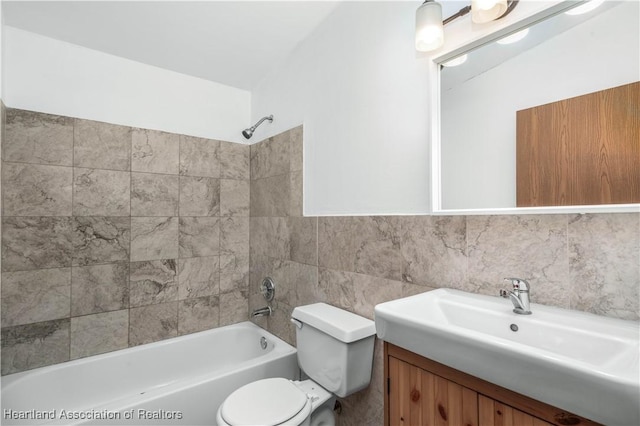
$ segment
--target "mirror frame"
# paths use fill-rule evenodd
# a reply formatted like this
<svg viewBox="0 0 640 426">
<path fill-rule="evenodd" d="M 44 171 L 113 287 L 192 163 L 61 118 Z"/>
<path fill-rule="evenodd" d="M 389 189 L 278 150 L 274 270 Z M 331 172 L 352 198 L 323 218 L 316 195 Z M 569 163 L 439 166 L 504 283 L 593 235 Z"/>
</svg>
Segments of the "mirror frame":
<svg viewBox="0 0 640 426">
<path fill-rule="evenodd" d="M 613 204 L 574 206 L 520 207 L 484 209 L 443 209 L 441 191 L 441 119 L 440 102 L 441 98 L 440 83 L 440 64 L 476 49 L 503 37 L 519 31 L 583 3 L 588 0 L 573 1 L 562 0 L 546 2 L 520 2 L 517 8 L 508 16 L 500 20 L 487 25 L 485 31 L 469 30 L 471 24 L 467 21 L 467 30 L 453 35 L 453 42 L 448 42 L 429 59 L 431 123 L 431 215 L 505 215 L 528 214 L 598 213 L 640 212 L 640 204 Z M 453 24 L 460 23 L 455 21 L 450 24 L 452 30 L 456 28 Z M 464 18 L 458 21 L 465 22 Z M 448 33 L 447 38 L 452 36 Z"/>
</svg>

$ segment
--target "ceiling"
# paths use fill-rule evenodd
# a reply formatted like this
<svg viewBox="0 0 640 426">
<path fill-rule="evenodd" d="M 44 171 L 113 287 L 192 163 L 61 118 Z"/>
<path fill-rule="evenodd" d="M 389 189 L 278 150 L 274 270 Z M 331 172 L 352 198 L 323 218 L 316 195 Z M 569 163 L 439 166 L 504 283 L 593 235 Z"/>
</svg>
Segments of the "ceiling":
<svg viewBox="0 0 640 426">
<path fill-rule="evenodd" d="M 3 15 L 6 25 L 147 64 L 250 91 L 277 63 L 286 58 L 338 5 L 336 1 L 2 1 Z"/>
</svg>

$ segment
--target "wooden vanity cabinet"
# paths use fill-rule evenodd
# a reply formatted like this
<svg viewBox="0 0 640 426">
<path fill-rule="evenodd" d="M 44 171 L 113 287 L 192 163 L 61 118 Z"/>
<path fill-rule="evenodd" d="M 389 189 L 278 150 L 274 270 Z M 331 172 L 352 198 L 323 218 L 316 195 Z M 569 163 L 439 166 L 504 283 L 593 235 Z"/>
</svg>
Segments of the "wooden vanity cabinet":
<svg viewBox="0 0 640 426">
<path fill-rule="evenodd" d="M 386 386 L 385 399 L 385 426 L 506 426 L 597 425 L 599 424 L 527 397 L 446 366 L 386 342 L 384 342 L 384 362 Z"/>
</svg>

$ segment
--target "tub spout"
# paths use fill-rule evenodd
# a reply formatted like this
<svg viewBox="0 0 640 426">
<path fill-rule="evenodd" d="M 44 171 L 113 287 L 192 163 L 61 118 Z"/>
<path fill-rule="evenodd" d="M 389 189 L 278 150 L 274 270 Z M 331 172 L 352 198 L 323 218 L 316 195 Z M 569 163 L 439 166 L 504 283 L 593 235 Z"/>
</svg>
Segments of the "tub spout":
<svg viewBox="0 0 640 426">
<path fill-rule="evenodd" d="M 271 316 L 272 314 L 272 307 L 268 306 L 253 311 L 251 314 L 251 318 L 266 316 Z"/>
</svg>

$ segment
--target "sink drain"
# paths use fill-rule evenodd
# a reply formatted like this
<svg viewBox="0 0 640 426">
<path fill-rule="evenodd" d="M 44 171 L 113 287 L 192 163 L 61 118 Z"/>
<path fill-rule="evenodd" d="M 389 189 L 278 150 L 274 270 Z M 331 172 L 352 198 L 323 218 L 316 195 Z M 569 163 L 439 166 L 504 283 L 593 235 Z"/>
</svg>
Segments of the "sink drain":
<svg viewBox="0 0 640 426">
<path fill-rule="evenodd" d="M 519 328 L 516 324 L 512 324 L 511 323 L 510 328 L 513 332 L 517 332 L 519 329 Z"/>
</svg>

